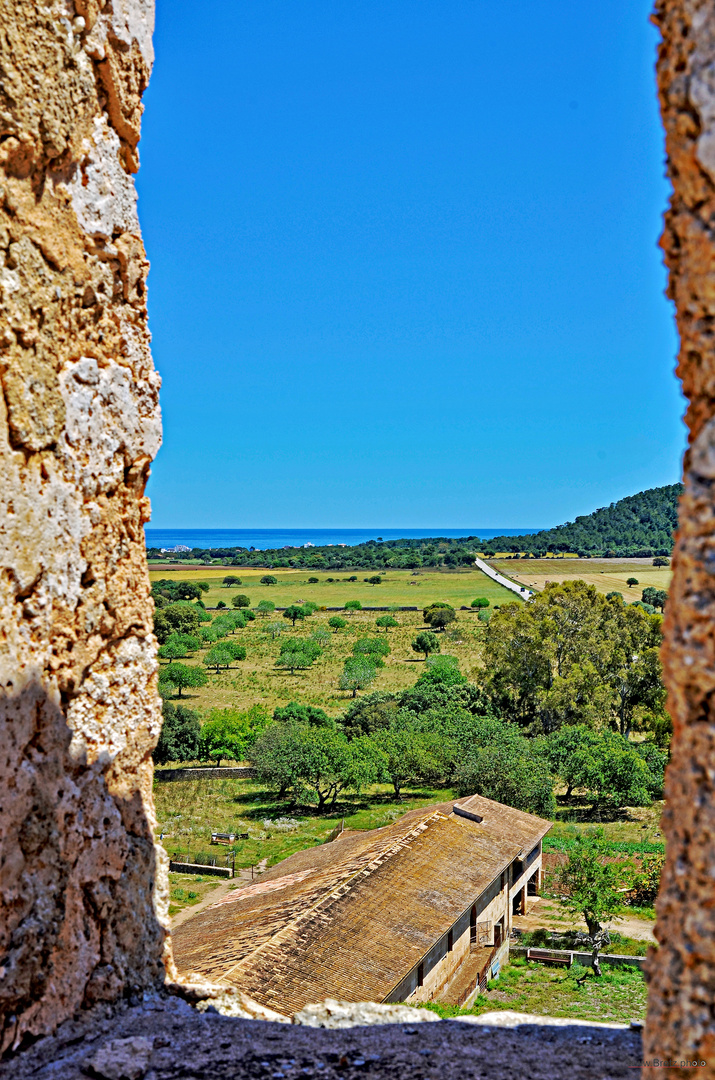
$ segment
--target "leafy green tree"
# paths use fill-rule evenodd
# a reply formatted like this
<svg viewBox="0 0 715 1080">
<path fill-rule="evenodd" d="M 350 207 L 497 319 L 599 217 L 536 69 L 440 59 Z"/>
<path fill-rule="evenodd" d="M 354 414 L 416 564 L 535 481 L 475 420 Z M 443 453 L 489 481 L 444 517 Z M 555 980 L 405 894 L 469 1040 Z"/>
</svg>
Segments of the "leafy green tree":
<svg viewBox="0 0 715 1080">
<path fill-rule="evenodd" d="M 199 600 L 202 595 L 202 590 L 199 583 L 180 581 L 175 583 L 174 594 L 174 598 L 178 601 L 184 601 Z"/>
<path fill-rule="evenodd" d="M 174 603 L 154 612 L 154 632 L 160 644 L 164 644 L 174 633 L 193 635 L 197 633 L 199 626 L 199 616 L 198 611 L 193 605 L 184 603 Z"/>
<path fill-rule="evenodd" d="M 456 613 L 451 605 L 441 602 L 436 602 L 424 609 L 423 614 L 424 621 L 435 630 L 439 631 L 443 631 L 445 627 L 456 620 Z"/>
<path fill-rule="evenodd" d="M 372 638 L 362 637 L 355 642 L 352 649 L 354 657 L 363 657 L 370 660 L 374 664 L 376 668 L 384 667 L 384 659 L 390 652 L 390 646 L 385 638 Z"/>
<path fill-rule="evenodd" d="M 242 661 L 246 659 L 246 647 L 236 641 L 227 641 L 223 647 L 227 648 L 232 655 L 232 659 L 236 661 Z"/>
<path fill-rule="evenodd" d="M 244 761 L 258 737 L 270 722 L 264 706 L 256 705 L 247 711 L 242 712 L 234 708 L 214 709 L 200 730 L 199 743 L 199 759 L 204 761 L 209 760 L 220 766 L 222 760 Z"/>
<path fill-rule="evenodd" d="M 284 628 L 282 624 L 276 622 L 272 622 L 266 626 L 265 631 L 271 638 L 273 640 L 281 634 Z"/>
<path fill-rule="evenodd" d="M 336 725 L 334 720 L 326 714 L 324 710 L 316 706 L 303 704 L 293 701 L 282 707 L 277 707 L 273 714 L 273 721 L 283 723 L 292 722 L 305 724 L 318 727 L 324 727 L 335 729 Z"/>
<path fill-rule="evenodd" d="M 220 639 L 221 635 L 218 629 L 212 625 L 210 626 L 202 626 L 200 629 L 199 634 L 202 644 L 207 645 L 214 643 Z"/>
<path fill-rule="evenodd" d="M 159 674 L 159 688 L 161 693 L 170 693 L 178 690 L 178 696 L 182 697 L 183 690 L 191 688 L 198 688 L 206 685 L 207 681 L 205 673 L 198 667 L 185 665 L 178 663 L 174 663 L 169 666 L 161 668 Z"/>
<path fill-rule="evenodd" d="M 381 771 L 382 757 L 370 740 L 357 738 L 349 742 L 343 733 L 334 729 L 291 722 L 270 725 L 254 745 L 250 756 L 260 779 L 283 794 L 292 789 L 296 802 L 307 798 L 316 803 L 318 813 L 323 813 L 326 808 L 334 809 L 339 795 L 346 790 L 359 790 L 377 781 Z"/>
<path fill-rule="evenodd" d="M 305 670 L 311 667 L 314 662 L 321 654 L 321 650 L 318 645 L 305 638 L 287 640 L 282 644 L 276 666 L 289 669 L 292 675 L 297 670 Z"/>
<path fill-rule="evenodd" d="M 352 701 L 342 719 L 342 727 L 349 738 L 365 735 L 372 735 L 377 731 L 389 728 L 396 720 L 399 709 L 398 701 L 393 694 L 381 690 Z"/>
<path fill-rule="evenodd" d="M 392 628 L 397 627 L 399 624 L 397 620 L 390 615 L 385 615 L 377 618 L 376 621 L 376 626 L 381 629 L 384 629 L 386 633 Z"/>
<path fill-rule="evenodd" d="M 632 576 L 627 579 L 626 583 L 629 589 L 634 586 L 638 585 L 639 583 L 638 579 Z"/>
<path fill-rule="evenodd" d="M 431 631 L 423 631 L 417 634 L 411 645 L 413 651 L 424 654 L 426 661 L 430 654 L 441 652 L 440 642 L 435 633 Z"/>
<path fill-rule="evenodd" d="M 619 864 L 608 861 L 610 852 L 601 829 L 591 834 L 577 836 L 567 862 L 557 873 L 558 885 L 567 897 L 562 902 L 567 909 L 575 915 L 581 915 L 587 923 L 589 935 L 594 936 L 601 928 L 601 922 L 612 917 L 623 902 L 619 888 L 625 881 L 624 871 Z"/>
<path fill-rule="evenodd" d="M 660 887 L 660 883 L 665 861 L 665 854 L 654 854 L 644 858 L 641 868 L 634 878 L 629 899 L 631 904 L 638 906 L 649 906 L 654 904 Z"/>
<path fill-rule="evenodd" d="M 310 640 L 314 642 L 322 649 L 326 647 L 330 643 L 331 637 L 330 633 L 326 630 L 319 628 L 310 635 Z"/>
<path fill-rule="evenodd" d="M 659 708 L 664 694 L 658 653 L 660 642 L 660 617 L 647 615 L 641 608 L 607 599 L 581 580 L 551 584 L 525 604 L 508 603 L 491 617 L 484 644 L 485 684 L 495 711 L 536 732 L 551 732 L 565 723 L 596 725 L 616 721 L 623 735 L 629 734 L 638 710 Z"/>
<path fill-rule="evenodd" d="M 223 578 L 222 583 L 224 587 L 230 588 L 234 586 L 242 584 L 242 579 L 234 575 L 228 575 Z"/>
<path fill-rule="evenodd" d="M 312 601 L 305 601 L 302 606 L 306 617 L 312 616 L 318 609 L 319 605 Z"/>
<path fill-rule="evenodd" d="M 642 592 L 642 602 L 649 605 L 657 609 L 663 610 L 667 599 L 667 591 L 650 586 L 645 588 Z"/>
<path fill-rule="evenodd" d="M 219 609 L 223 609 L 227 607 L 227 606 L 223 600 L 219 600 L 217 603 L 216 607 Z"/>
<path fill-rule="evenodd" d="M 185 649 L 186 654 L 193 652 L 200 648 L 200 640 L 196 635 L 182 634 L 176 634 L 170 635 L 167 644 L 177 644 Z"/>
<path fill-rule="evenodd" d="M 163 720 L 160 736 L 152 755 L 156 764 L 165 764 L 171 761 L 180 762 L 198 760 L 198 743 L 200 731 L 200 725 L 197 713 L 180 705 L 176 706 L 169 700 L 163 702 L 162 712 Z"/>
<path fill-rule="evenodd" d="M 369 577 L 364 578 L 364 581 L 374 586 L 382 583 L 382 577 L 378 575 L 374 575 Z"/>
<path fill-rule="evenodd" d="M 653 567 L 665 567 L 669 565 L 669 558 L 662 556 L 656 556 L 653 560 Z"/>
<path fill-rule="evenodd" d="M 319 583 L 319 579 L 316 577 L 309 577 L 308 579 L 308 583 L 311 584 Z"/>
<path fill-rule="evenodd" d="M 476 745 L 466 752 L 456 771 L 456 786 L 461 795 L 478 794 L 521 810 L 547 817 L 553 816 L 556 808 L 553 790 L 553 779 L 535 743 L 519 734 L 515 728 L 507 724 L 492 727 L 490 744 L 483 746 Z"/>
<path fill-rule="evenodd" d="M 402 798 L 402 790 L 406 784 L 419 780 L 438 780 L 443 767 L 439 736 L 435 734 L 416 730 L 408 726 L 393 726 L 378 730 L 373 737 L 373 742 L 384 756 L 383 775 L 389 779 L 398 800 Z"/>
<path fill-rule="evenodd" d="M 278 579 L 272 575 L 265 575 L 260 578 L 260 583 L 264 585 L 275 585 L 278 583 Z"/>
<path fill-rule="evenodd" d="M 234 632 L 235 628 L 233 621 L 229 614 L 217 616 L 212 622 L 211 626 L 220 637 L 224 637 L 228 634 Z"/>
<path fill-rule="evenodd" d="M 306 613 L 303 607 L 299 605 L 294 604 L 287 607 L 283 612 L 283 617 L 286 619 L 291 621 L 294 628 L 296 621 L 302 621 L 306 618 Z"/>
<path fill-rule="evenodd" d="M 618 591 L 614 590 L 606 593 L 606 600 L 619 600 L 623 602 L 623 595 Z"/>
<path fill-rule="evenodd" d="M 333 616 L 328 619 L 328 624 L 333 630 L 336 634 L 340 630 L 345 628 L 347 625 L 347 621 L 339 616 Z"/>
<path fill-rule="evenodd" d="M 348 613 L 353 613 L 353 612 L 362 610 L 362 603 L 358 600 L 348 600 L 344 606 L 344 610 Z"/>
<path fill-rule="evenodd" d="M 356 697 L 357 691 L 365 689 L 374 681 L 376 674 L 375 664 L 370 660 L 364 657 L 351 657 L 346 660 L 344 666 L 339 685 L 340 689 L 352 690 L 352 696 Z"/>
<path fill-rule="evenodd" d="M 180 643 L 170 640 L 158 649 L 158 656 L 162 659 L 168 660 L 170 665 L 175 660 L 183 658 L 187 656 L 187 650 Z M 172 635 L 172 637 L 177 637 L 180 635 Z"/>
<path fill-rule="evenodd" d="M 230 632 L 234 634 L 237 629 L 244 629 L 247 621 L 245 615 L 245 611 L 239 610 L 227 613 L 227 617 L 229 621 Z"/>
<path fill-rule="evenodd" d="M 221 667 L 229 668 L 234 658 L 233 651 L 228 642 L 222 643 L 213 646 L 204 657 L 203 662 L 207 667 L 214 668 L 217 674 Z"/>
<path fill-rule="evenodd" d="M 471 607 L 475 609 L 479 612 L 481 609 L 485 609 L 490 606 L 490 602 L 487 598 L 479 597 L 474 599 L 471 603 Z"/>
<path fill-rule="evenodd" d="M 261 600 L 256 607 L 256 611 L 263 617 L 270 615 L 275 611 L 275 604 L 268 600 Z"/>
<path fill-rule="evenodd" d="M 242 609 L 244 608 L 248 609 L 250 606 L 250 598 L 245 594 L 237 594 L 232 599 L 232 605 L 236 608 Z"/>
<path fill-rule="evenodd" d="M 629 806 L 650 805 L 653 798 L 658 796 L 662 787 L 666 755 L 650 742 L 643 751 L 615 731 L 595 731 L 583 724 L 564 728 L 549 735 L 545 741 L 545 753 L 551 768 L 567 785 L 567 798 L 575 788 L 583 790 L 596 806 Z"/>
</svg>

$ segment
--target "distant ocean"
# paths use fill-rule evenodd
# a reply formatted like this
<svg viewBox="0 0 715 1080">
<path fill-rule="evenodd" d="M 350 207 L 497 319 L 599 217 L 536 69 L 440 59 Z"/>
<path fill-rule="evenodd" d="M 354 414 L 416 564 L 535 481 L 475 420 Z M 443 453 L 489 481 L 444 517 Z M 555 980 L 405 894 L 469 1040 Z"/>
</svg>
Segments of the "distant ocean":
<svg viewBox="0 0 715 1080">
<path fill-rule="evenodd" d="M 149 528 L 145 530 L 147 547 L 172 548 L 178 545 L 199 549 L 230 547 L 253 548 L 259 550 L 293 547 L 335 545 L 341 544 L 351 546 L 373 540 L 417 539 L 436 537 L 455 538 L 473 536 L 484 540 L 503 535 L 523 535 L 539 531 L 539 528 L 519 528 L 485 529 L 481 528 L 449 529 L 436 527 L 432 529 L 245 529 L 157 529 Z"/>
</svg>

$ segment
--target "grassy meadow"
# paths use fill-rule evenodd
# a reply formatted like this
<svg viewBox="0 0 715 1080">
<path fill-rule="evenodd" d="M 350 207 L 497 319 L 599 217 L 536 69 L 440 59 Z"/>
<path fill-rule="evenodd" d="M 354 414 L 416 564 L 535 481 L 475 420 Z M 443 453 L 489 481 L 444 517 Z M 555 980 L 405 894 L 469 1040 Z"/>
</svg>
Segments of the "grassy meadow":
<svg viewBox="0 0 715 1080">
<path fill-rule="evenodd" d="M 322 707 L 333 716 L 345 710 L 352 693 L 337 689 L 344 662 L 352 653 L 352 645 L 359 637 L 386 634 L 375 626 L 375 619 L 385 612 L 360 612 L 345 615 L 347 627 L 335 633 L 327 625 L 334 612 L 320 610 L 293 628 L 279 611 L 268 617 L 259 616 L 234 635 L 246 647 L 247 658 L 218 673 L 209 673 L 207 687 L 183 692 L 182 701 L 200 712 L 231 706 L 243 709 L 260 702 L 271 711 L 293 700 Z M 488 598 L 493 607 L 519 598 L 475 569 L 427 572 L 390 571 L 379 586 L 367 585 L 359 574 L 357 582 L 326 583 L 325 576 L 297 571 L 277 571 L 278 584 L 270 587 L 258 583 L 265 571 L 245 571 L 204 568 L 182 573 L 178 580 L 207 581 L 211 590 L 203 596 L 206 607 L 213 607 L 222 599 L 232 611 L 231 598 L 239 592 L 249 595 L 252 606 L 267 598 L 280 607 L 312 600 L 321 606 L 336 607 L 354 599 L 371 606 L 419 605 L 420 611 L 392 613 L 400 625 L 386 632 L 391 651 L 371 688 L 397 692 L 413 684 L 423 668 L 423 657 L 411 651 L 411 643 L 419 629 L 424 629 L 421 609 L 433 600 L 443 600 L 458 608 L 479 596 Z M 458 657 L 463 673 L 474 676 L 479 664 L 480 644 L 485 625 L 479 622 L 476 611 L 458 611 L 457 622 L 440 636 L 442 651 Z M 321 656 L 309 670 L 292 674 L 275 666 L 281 643 L 293 636 L 307 636 L 319 629 L 329 631 L 330 637 Z M 239 587 L 226 588 L 221 584 L 225 574 L 235 572 L 243 581 Z M 279 623 L 284 629 L 274 641 L 266 629 L 270 623 Z M 183 662 L 201 665 L 204 649 Z M 152 581 L 168 576 L 165 571 L 151 571 Z M 307 584 L 308 576 L 320 576 L 319 584 Z"/>
<path fill-rule="evenodd" d="M 315 571 L 284 569 L 269 571 L 260 568 L 206 567 L 191 568 L 177 566 L 150 570 L 151 582 L 166 578 L 209 583 L 209 592 L 202 597 L 207 607 L 214 607 L 221 600 L 230 606 L 232 596 L 237 592 L 248 594 L 253 606 L 266 598 L 280 607 L 310 600 L 321 606 L 342 607 L 349 600 L 359 600 L 363 605 L 378 606 L 398 605 L 424 607 L 435 601 L 445 601 L 458 608 L 478 596 L 486 596 L 494 605 L 516 599 L 515 594 L 497 584 L 476 568 L 372 571 Z M 228 588 L 221 584 L 227 574 L 241 578 L 242 585 Z M 277 585 L 260 585 L 260 578 L 267 574 L 277 577 Z M 373 587 L 362 579 L 375 575 L 382 576 L 382 584 Z M 318 577 L 318 583 L 308 583 L 309 577 Z"/>
<path fill-rule="evenodd" d="M 512 960 L 496 979 L 490 981 L 486 992 L 478 996 L 474 1006 L 464 1009 L 432 1003 L 423 1007 L 430 1008 L 441 1016 L 477 1015 L 487 1012 L 506 1009 L 524 1013 L 593 1021 L 622 1023 L 632 1021 L 642 1021 L 645 1017 L 647 998 L 647 987 L 642 973 L 637 968 L 614 968 L 603 965 L 603 975 L 599 980 L 591 972 L 582 986 L 577 986 L 577 979 L 587 974 L 587 970 L 576 963 L 571 969 L 553 968 L 518 958 Z"/>
</svg>

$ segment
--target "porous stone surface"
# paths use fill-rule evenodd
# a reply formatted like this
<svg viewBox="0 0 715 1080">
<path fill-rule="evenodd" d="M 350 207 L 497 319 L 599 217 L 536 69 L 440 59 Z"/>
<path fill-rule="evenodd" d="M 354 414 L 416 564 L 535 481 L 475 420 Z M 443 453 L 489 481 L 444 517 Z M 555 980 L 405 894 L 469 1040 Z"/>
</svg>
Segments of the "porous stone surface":
<svg viewBox="0 0 715 1080">
<path fill-rule="evenodd" d="M 657 0 L 654 19 L 663 34 L 657 63 L 659 92 L 673 192 L 661 241 L 669 273 L 668 294 L 675 303 L 680 342 L 677 372 L 689 401 L 686 419 L 689 430 L 689 447 L 684 459 L 684 492 L 665 622 L 664 663 L 674 730 L 671 761 L 666 776 L 666 808 L 663 823 L 668 853 L 657 905 L 656 935 L 661 947 L 649 960 L 649 1006 L 644 1042 L 645 1057 L 675 1062 L 667 1067 L 668 1076 L 715 1075 L 715 335 L 715 7 L 710 0 Z M 645 1066 L 643 1077 L 664 1076 L 664 1067 Z M 699 1067 L 681 1066 L 679 1062 L 697 1059 Z"/>
<path fill-rule="evenodd" d="M 227 1077 L 233 1080 L 302 1080 L 319 1076 L 323 1080 L 355 1080 L 359 1077 L 419 1080 L 602 1080 L 623 1080 L 637 1076 L 642 1051 L 639 1031 L 587 1024 L 543 1025 L 538 1021 L 501 1027 L 496 1016 L 491 1024 L 467 1024 L 458 1022 L 384 1023 L 377 1026 L 330 1030 L 229 1018 L 210 1012 L 200 1015 L 183 999 L 152 996 L 140 1006 L 123 1010 L 101 1005 L 78 1021 L 69 1021 L 52 1037 L 45 1038 L 23 1053 L 0 1065 L 0 1080 L 79 1080 L 88 1076 L 108 1080 L 198 1080 Z"/>
<path fill-rule="evenodd" d="M 0 582 L 0 1046 L 5 1050 L 53 1028 L 78 1008 L 164 982 L 166 875 L 153 841 L 151 752 L 162 722 L 156 690 L 156 664 L 143 530 L 150 509 L 143 493 L 150 463 L 160 444 L 159 381 L 150 357 L 146 307 L 147 265 L 138 224 L 132 171 L 136 171 L 142 99 L 152 60 L 153 0 L 0 0 L 0 538 L 3 560 Z"/>
</svg>

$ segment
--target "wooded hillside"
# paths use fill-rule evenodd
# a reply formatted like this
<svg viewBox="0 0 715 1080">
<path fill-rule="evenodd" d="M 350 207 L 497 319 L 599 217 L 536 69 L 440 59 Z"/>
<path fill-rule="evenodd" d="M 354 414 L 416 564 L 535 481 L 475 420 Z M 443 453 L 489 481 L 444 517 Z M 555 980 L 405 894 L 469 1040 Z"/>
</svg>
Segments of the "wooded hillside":
<svg viewBox="0 0 715 1080">
<path fill-rule="evenodd" d="M 193 549 L 190 560 L 209 563 L 216 559 L 235 566 L 272 568 L 290 567 L 320 570 L 373 569 L 413 569 L 421 567 L 452 567 L 472 565 L 476 554 L 501 552 L 524 553 L 542 556 L 547 553 L 570 552 L 584 556 L 643 557 L 671 554 L 673 543 L 673 532 L 677 523 L 677 503 L 683 485 L 676 484 L 651 489 L 626 498 L 555 528 L 524 536 L 502 536 L 487 541 L 471 535 L 460 538 L 429 538 L 374 541 L 352 546 L 294 547 L 260 551 L 237 547 Z M 151 547 L 147 552 L 150 559 L 161 559 L 161 551 Z"/>
</svg>

